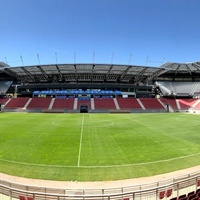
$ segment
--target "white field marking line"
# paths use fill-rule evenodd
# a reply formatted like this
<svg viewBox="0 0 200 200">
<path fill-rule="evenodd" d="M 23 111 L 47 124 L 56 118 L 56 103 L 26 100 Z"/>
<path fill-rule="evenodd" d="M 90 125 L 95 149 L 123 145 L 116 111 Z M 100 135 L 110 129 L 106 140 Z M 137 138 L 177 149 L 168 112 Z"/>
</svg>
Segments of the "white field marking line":
<svg viewBox="0 0 200 200">
<path fill-rule="evenodd" d="M 58 126 L 58 127 L 64 127 L 64 128 L 67 128 L 71 126 L 67 126 L 67 125 L 65 126 L 64 125 L 57 124 L 56 121 L 52 121 L 52 125 L 54 125 L 54 126 Z M 72 126 L 71 127 L 72 127 Z"/>
<path fill-rule="evenodd" d="M 78 158 L 78 162 L 77 166 L 80 167 L 80 162 L 81 152 L 82 144 L 83 132 L 84 118 L 84 114 L 83 114 L 81 126 L 81 131 L 80 140 L 79 151 Z"/>
<path fill-rule="evenodd" d="M 100 166 L 76 166 L 56 165 L 52 165 L 40 164 L 28 163 L 13 161 L 8 160 L 4 159 L 0 159 L 0 161 L 11 163 L 17 164 L 30 166 L 47 167 L 64 168 L 78 168 L 76 167 L 83 168 L 106 168 L 121 167 L 125 167 L 138 166 L 151 164 L 155 164 L 164 162 L 168 162 L 170 161 L 182 159 L 195 156 L 198 155 L 200 155 L 200 153 L 195 153 L 197 154 L 186 155 L 188 156 L 182 156 L 174 158 L 162 160 L 149 162 L 143 163 L 128 164 L 120 165 L 116 165 Z"/>
</svg>

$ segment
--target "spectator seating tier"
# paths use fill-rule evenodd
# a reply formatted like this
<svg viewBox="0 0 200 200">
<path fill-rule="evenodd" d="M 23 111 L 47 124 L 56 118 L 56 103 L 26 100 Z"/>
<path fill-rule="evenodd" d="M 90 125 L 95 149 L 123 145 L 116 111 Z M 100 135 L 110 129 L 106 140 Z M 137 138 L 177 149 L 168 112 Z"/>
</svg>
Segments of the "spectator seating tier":
<svg viewBox="0 0 200 200">
<path fill-rule="evenodd" d="M 45 98 L 33 97 L 28 106 L 27 105 L 27 109 L 48 109 L 51 102 L 52 98 Z"/>
<path fill-rule="evenodd" d="M 139 110 L 137 109 L 142 109 L 136 98 L 117 98 L 117 101 L 121 110 L 128 110 L 135 109 Z"/>
<path fill-rule="evenodd" d="M 178 110 L 177 105 L 175 99 L 174 99 L 160 98 L 161 102 L 166 105 L 168 105 L 174 110 Z"/>
<path fill-rule="evenodd" d="M 62 98 L 55 98 L 55 99 L 52 109 L 65 109 L 72 110 L 74 105 L 74 98 L 68 98 L 70 99 Z"/>
<path fill-rule="evenodd" d="M 144 106 L 147 110 L 150 109 L 154 110 L 157 109 L 164 110 L 164 108 L 158 100 L 154 98 L 140 98 L 140 100 Z"/>
<path fill-rule="evenodd" d="M 23 108 L 25 106 L 29 99 L 28 97 L 21 97 L 19 98 L 13 98 L 9 101 L 5 107 L 6 108 Z"/>
<path fill-rule="evenodd" d="M 116 106 L 115 106 L 113 98 L 95 98 L 94 100 L 94 104 L 95 110 L 116 110 Z"/>
</svg>

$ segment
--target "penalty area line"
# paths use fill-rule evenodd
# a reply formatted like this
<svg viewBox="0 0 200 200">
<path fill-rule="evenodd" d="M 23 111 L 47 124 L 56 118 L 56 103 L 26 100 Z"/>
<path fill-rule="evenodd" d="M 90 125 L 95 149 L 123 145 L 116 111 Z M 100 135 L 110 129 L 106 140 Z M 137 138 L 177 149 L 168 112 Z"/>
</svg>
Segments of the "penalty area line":
<svg viewBox="0 0 200 200">
<path fill-rule="evenodd" d="M 84 113 L 83 115 L 81 124 L 81 128 L 80 141 L 79 148 L 78 161 L 77 165 L 79 168 L 80 164 L 81 151 L 82 145 L 83 132 L 84 118 Z"/>
</svg>

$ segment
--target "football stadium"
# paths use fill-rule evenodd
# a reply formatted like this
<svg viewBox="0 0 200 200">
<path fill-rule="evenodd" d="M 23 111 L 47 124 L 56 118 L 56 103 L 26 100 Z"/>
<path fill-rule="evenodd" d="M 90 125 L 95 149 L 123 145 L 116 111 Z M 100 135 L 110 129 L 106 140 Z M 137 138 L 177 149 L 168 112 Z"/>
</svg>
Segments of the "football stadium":
<svg viewBox="0 0 200 200">
<path fill-rule="evenodd" d="M 4 178 L 0 178 L 0 199 L 11 200 L 107 200 L 115 199 L 120 200 L 155 200 L 159 199 L 170 200 L 198 200 L 200 196 L 200 171 L 193 171 L 189 173 L 186 169 L 198 166 L 200 162 L 200 136 L 198 131 L 200 127 L 200 62 L 184 63 L 167 62 L 158 67 L 114 64 L 54 64 L 12 67 L 0 61 L 0 125 L 1 129 L 0 152 L 0 174 L 33 180 L 28 184 L 22 183 Z M 156 176 L 177 171 L 185 169 L 185 174 L 141 184 L 132 184 L 115 187 L 112 184 L 108 187 L 51 187 L 43 186 L 35 184 L 34 180 L 65 181 L 73 183 L 82 182 L 102 182 L 117 181 Z"/>
</svg>

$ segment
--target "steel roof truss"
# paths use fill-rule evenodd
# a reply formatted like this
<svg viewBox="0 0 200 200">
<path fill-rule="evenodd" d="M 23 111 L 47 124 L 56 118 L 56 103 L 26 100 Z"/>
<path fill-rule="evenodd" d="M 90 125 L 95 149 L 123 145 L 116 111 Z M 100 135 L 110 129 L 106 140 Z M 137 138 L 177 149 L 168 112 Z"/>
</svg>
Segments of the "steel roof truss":
<svg viewBox="0 0 200 200">
<path fill-rule="evenodd" d="M 165 69 L 161 69 L 155 72 L 149 76 L 148 76 L 146 80 L 148 81 L 154 79 L 154 77 L 158 76 L 167 71 Z"/>
<path fill-rule="evenodd" d="M 192 77 L 192 73 L 191 70 L 187 64 L 186 65 L 186 69 L 187 67 L 188 71 Z"/>
<path fill-rule="evenodd" d="M 200 68 L 200 64 L 196 63 L 192 63 L 193 68 L 194 66 L 199 72 Z"/>
<path fill-rule="evenodd" d="M 178 64 L 175 70 L 174 77 L 173 78 L 173 82 L 175 80 L 176 76 L 181 65 L 179 64 Z"/>
<path fill-rule="evenodd" d="M 21 76 L 20 76 L 16 73 L 7 68 L 5 68 L 4 71 L 8 74 L 15 77 L 16 78 L 21 80 Z"/>
<path fill-rule="evenodd" d="M 56 68 L 58 72 L 59 77 L 59 81 L 62 81 L 63 77 L 62 78 L 62 74 L 57 64 L 56 67 Z"/>
<path fill-rule="evenodd" d="M 109 75 L 113 67 L 113 65 L 111 65 L 107 73 L 107 75 Z"/>
<path fill-rule="evenodd" d="M 27 70 L 23 67 L 20 68 L 28 75 L 28 76 L 34 83 L 35 79 L 33 75 L 34 74 L 32 74 Z"/>
<path fill-rule="evenodd" d="M 44 78 L 44 79 L 48 81 L 49 79 L 49 77 L 46 73 L 41 67 L 42 66 L 37 66 L 37 67 L 41 72 Z"/>
<path fill-rule="evenodd" d="M 127 67 L 127 68 L 122 74 L 120 78 L 120 80 L 123 80 L 129 70 L 130 70 L 131 66 Z"/>
<path fill-rule="evenodd" d="M 146 68 L 142 69 L 136 76 L 135 75 L 134 82 L 139 82 L 142 78 L 143 80 L 143 76 L 142 76 L 146 71 L 148 68 Z"/>
</svg>

